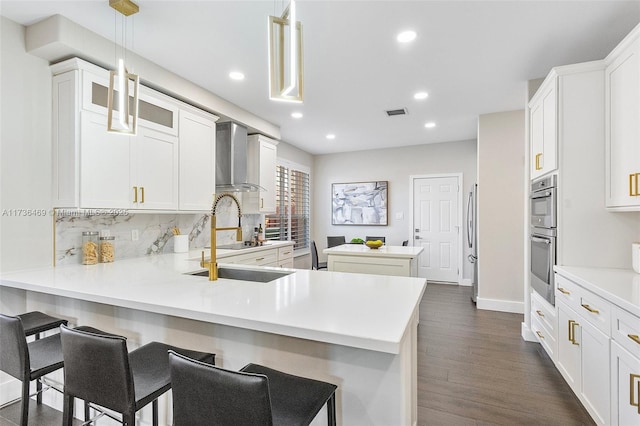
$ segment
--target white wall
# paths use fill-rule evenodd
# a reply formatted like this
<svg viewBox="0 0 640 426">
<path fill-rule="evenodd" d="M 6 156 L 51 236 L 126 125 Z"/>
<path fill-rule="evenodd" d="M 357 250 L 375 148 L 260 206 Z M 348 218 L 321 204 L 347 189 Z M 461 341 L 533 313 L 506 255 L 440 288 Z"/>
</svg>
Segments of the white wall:
<svg viewBox="0 0 640 426">
<path fill-rule="evenodd" d="M 16 270 L 24 268 L 53 265 L 53 231 L 52 218 L 48 212 L 51 204 L 51 76 L 47 61 L 25 53 L 24 38 L 24 27 L 0 16 L 1 45 L 0 62 L 0 158 L 0 247 L 0 271 Z M 39 213 L 45 211 L 45 216 L 26 216 L 30 213 Z M 14 211 L 17 209 L 33 209 L 33 211 Z"/>
<path fill-rule="evenodd" d="M 524 313 L 524 189 L 523 184 L 525 177 L 525 117 L 524 110 L 515 111 L 481 115 L 479 119 L 478 134 L 478 193 L 478 256 L 479 260 L 477 305 L 479 309 L 497 310 Z"/>
<path fill-rule="evenodd" d="M 463 173 L 463 194 L 467 193 L 476 181 L 476 140 L 462 141 L 395 148 L 315 156 L 312 180 L 312 237 L 317 243 L 320 260 L 325 260 L 326 256 L 322 254 L 322 249 L 326 248 L 326 236 L 331 235 L 345 235 L 347 241 L 355 237 L 363 238 L 367 235 L 385 236 L 387 244 L 400 245 L 403 240 L 412 239 L 410 216 L 410 204 L 411 192 L 409 175 L 448 173 Z M 337 183 L 388 180 L 388 226 L 331 226 L 331 183 Z M 470 278 L 470 266 L 465 259 L 463 277 Z M 398 213 L 402 214 L 402 219 L 395 219 Z M 464 260 L 467 254 L 465 250 Z"/>
</svg>

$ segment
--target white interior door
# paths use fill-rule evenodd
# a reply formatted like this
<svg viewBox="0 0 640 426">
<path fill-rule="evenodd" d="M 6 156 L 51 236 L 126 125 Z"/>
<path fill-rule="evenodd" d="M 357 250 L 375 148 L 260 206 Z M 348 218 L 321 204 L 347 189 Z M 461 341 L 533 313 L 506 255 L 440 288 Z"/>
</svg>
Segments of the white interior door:
<svg viewBox="0 0 640 426">
<path fill-rule="evenodd" d="M 434 281 L 458 283 L 459 279 L 459 253 L 460 227 L 459 218 L 461 217 L 459 197 L 460 185 L 458 176 L 434 177 L 417 178 L 413 180 L 413 245 L 422 247 L 424 249 L 419 258 L 419 276 Z"/>
</svg>

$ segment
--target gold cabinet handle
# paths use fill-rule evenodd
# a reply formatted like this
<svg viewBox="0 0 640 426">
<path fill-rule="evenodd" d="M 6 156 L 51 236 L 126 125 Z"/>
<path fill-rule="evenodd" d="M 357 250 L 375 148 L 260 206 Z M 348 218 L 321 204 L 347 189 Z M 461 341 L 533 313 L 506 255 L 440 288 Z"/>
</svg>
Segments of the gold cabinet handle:
<svg viewBox="0 0 640 426">
<path fill-rule="evenodd" d="M 535 170 L 541 170 L 542 168 L 542 166 L 540 160 L 543 154 L 541 153 L 537 153 L 535 157 Z"/>
<path fill-rule="evenodd" d="M 579 344 L 575 339 L 575 327 L 580 325 L 574 320 L 568 320 L 568 339 L 572 344 L 580 346 L 579 345 Z"/>
<path fill-rule="evenodd" d="M 568 332 L 568 340 L 572 342 L 573 342 L 572 329 L 572 324 L 576 322 L 573 320 L 568 320 L 568 328 L 567 326 Z"/>
<path fill-rule="evenodd" d="M 630 405 L 633 406 L 638 407 L 638 411 L 640 415 L 640 375 L 634 374 L 630 374 Z M 635 399 L 634 396 L 635 392 L 634 385 L 635 380 L 638 380 L 637 394 Z"/>
<path fill-rule="evenodd" d="M 539 338 L 544 339 L 544 337 L 540 331 L 536 331 L 536 335 L 537 334 Z"/>
<path fill-rule="evenodd" d="M 133 186 L 134 195 L 134 199 L 133 201 L 134 203 L 138 203 L 138 188 L 137 186 Z"/>
<path fill-rule="evenodd" d="M 636 335 L 628 334 L 628 337 L 635 342 L 635 343 L 640 344 L 640 336 L 638 335 Z"/>
<path fill-rule="evenodd" d="M 570 292 L 564 289 L 565 288 L 558 287 L 558 292 L 559 290 L 562 294 L 569 295 L 570 295 Z"/>
<path fill-rule="evenodd" d="M 144 203 L 145 201 L 145 192 L 144 187 L 139 188 L 141 189 L 141 203 Z"/>
<path fill-rule="evenodd" d="M 629 196 L 633 197 L 634 196 L 640 196 L 639 179 L 640 173 L 631 173 L 633 174 L 629 174 Z M 634 187 L 634 183 L 635 185 L 635 190 Z"/>
<path fill-rule="evenodd" d="M 540 317 L 544 317 L 544 315 L 542 311 L 538 310 L 536 310 L 536 312 Z"/>
<path fill-rule="evenodd" d="M 588 311 L 595 314 L 599 314 L 599 310 L 595 309 L 591 307 L 587 304 L 581 304 L 582 307 Z"/>
</svg>

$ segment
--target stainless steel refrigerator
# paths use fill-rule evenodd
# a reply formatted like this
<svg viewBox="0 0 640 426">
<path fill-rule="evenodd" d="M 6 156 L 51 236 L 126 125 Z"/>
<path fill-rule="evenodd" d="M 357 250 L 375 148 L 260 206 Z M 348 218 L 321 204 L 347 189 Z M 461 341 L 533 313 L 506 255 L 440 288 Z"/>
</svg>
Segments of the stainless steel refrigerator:
<svg viewBox="0 0 640 426">
<path fill-rule="evenodd" d="M 474 303 L 477 301 L 478 289 L 478 264 L 477 241 L 477 205 L 478 185 L 474 184 L 469 194 L 467 206 L 467 241 L 470 252 L 468 256 L 468 260 L 473 266 L 473 271 L 471 279 L 473 289 L 471 298 Z"/>
</svg>

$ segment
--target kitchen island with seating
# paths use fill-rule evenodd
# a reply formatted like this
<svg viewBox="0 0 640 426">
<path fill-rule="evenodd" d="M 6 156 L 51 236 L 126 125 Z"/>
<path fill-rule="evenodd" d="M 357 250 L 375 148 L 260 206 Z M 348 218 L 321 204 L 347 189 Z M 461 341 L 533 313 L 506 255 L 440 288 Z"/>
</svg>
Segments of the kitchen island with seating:
<svg viewBox="0 0 640 426">
<path fill-rule="evenodd" d="M 417 422 L 416 371 L 418 306 L 426 287 L 425 279 L 262 267 L 228 264 L 227 269 L 284 271 L 291 273 L 269 282 L 260 282 L 221 278 L 217 281 L 191 274 L 200 271 L 198 252 L 169 254 L 117 261 L 111 264 L 59 266 L 4 274 L 0 277 L 0 311 L 10 314 L 30 310 L 38 310 L 67 319 L 73 325 L 88 325 L 127 337 L 130 350 L 153 340 L 194 349 L 216 353 L 216 364 L 224 368 L 237 370 L 249 363 L 259 363 L 275 369 L 332 383 L 338 386 L 336 402 L 338 424 L 411 425 Z M 171 404 L 169 395 L 160 400 L 161 424 L 170 424 Z M 326 424 L 323 409 L 313 424 Z M 54 393 L 48 404 L 61 407 Z M 142 424 L 150 420 L 150 414 L 142 410 Z"/>
</svg>

